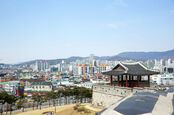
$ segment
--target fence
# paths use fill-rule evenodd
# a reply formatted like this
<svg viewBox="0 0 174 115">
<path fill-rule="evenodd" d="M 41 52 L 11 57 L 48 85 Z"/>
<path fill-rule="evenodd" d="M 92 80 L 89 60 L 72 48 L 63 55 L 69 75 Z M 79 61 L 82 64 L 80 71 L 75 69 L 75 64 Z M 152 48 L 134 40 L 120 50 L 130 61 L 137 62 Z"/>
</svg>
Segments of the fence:
<svg viewBox="0 0 174 115">
<path fill-rule="evenodd" d="M 62 98 L 58 98 L 53 100 L 49 100 L 45 102 L 31 102 L 21 103 L 20 107 L 19 104 L 13 104 L 11 108 L 11 112 L 10 112 L 10 108 L 8 106 L 10 105 L 6 104 L 2 105 L 1 103 L 0 107 L 0 111 L 1 115 L 6 112 L 6 114 L 11 114 L 12 111 L 14 113 L 22 111 L 20 112 L 22 112 L 30 110 L 40 109 L 49 107 L 54 106 L 60 106 L 69 104 L 80 103 L 87 103 L 91 102 L 91 98 L 86 98 L 76 99 L 73 97 L 60 97 Z"/>
</svg>

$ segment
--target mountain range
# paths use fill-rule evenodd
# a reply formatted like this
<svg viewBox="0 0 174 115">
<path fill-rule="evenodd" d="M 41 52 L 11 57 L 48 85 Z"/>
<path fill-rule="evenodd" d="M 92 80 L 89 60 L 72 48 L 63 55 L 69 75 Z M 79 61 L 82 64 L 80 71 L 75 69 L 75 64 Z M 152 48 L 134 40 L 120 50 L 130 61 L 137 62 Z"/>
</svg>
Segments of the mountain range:
<svg viewBox="0 0 174 115">
<path fill-rule="evenodd" d="M 124 52 L 117 55 L 118 56 L 124 58 L 129 58 L 141 60 L 145 60 L 158 59 L 168 59 L 169 58 L 174 59 L 174 49 L 172 50 L 170 50 L 162 52 Z"/>
<path fill-rule="evenodd" d="M 136 61 L 143 60 L 161 59 L 167 59 L 169 58 L 174 59 L 174 49 L 172 50 L 171 50 L 160 52 L 123 52 L 118 54 L 114 56 L 104 56 L 98 57 L 100 56 L 94 56 L 95 59 L 104 60 L 108 60 L 112 61 L 116 60 L 121 61 L 129 59 L 136 60 Z M 88 57 L 72 56 L 72 57 L 61 59 L 45 60 L 34 60 L 17 64 L 15 65 L 30 65 L 36 62 L 37 61 L 46 61 L 50 63 L 52 65 L 59 63 L 63 60 L 65 60 L 66 63 L 70 63 L 70 62 L 78 60 L 87 59 Z"/>
</svg>

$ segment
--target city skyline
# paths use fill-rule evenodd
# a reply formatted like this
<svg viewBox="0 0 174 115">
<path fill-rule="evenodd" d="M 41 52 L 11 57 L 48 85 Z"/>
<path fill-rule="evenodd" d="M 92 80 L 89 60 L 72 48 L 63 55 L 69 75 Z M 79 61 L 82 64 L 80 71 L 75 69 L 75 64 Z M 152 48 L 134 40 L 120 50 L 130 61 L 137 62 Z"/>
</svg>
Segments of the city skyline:
<svg viewBox="0 0 174 115">
<path fill-rule="evenodd" d="M 173 9 L 174 1 L 172 0 L 163 1 L 165 0 L 135 0 L 131 1 L 125 0 L 92 0 L 86 1 L 74 0 L 58 1 L 54 0 L 48 1 L 43 0 L 33 1 L 35 0 L 27 1 L 18 0 L 10 1 L 2 0 L 0 3 L 0 12 L 1 16 L 0 21 L 0 54 L 0 63 L 16 63 L 38 59 L 50 59 L 65 58 L 73 56 L 80 56 L 85 57 L 92 53 L 98 56 L 110 56 L 118 54 L 125 51 L 165 51 L 173 49 L 174 38 L 174 7 Z"/>
<path fill-rule="evenodd" d="M 146 52 L 142 51 L 138 52 L 134 51 L 136 52 L 130 51 L 126 52 L 122 52 L 118 54 L 109 56 L 98 56 L 94 54 L 90 54 L 86 56 L 73 56 L 61 58 L 45 59 L 35 59 L 23 61 L 15 63 L 6 63 L 0 62 L 0 64 L 22 64 L 33 61 L 38 62 L 47 62 L 52 60 L 56 60 L 59 59 L 63 61 L 68 59 L 69 58 L 77 58 L 76 61 L 77 59 L 78 61 L 78 57 L 82 59 L 79 60 L 82 60 L 90 58 L 91 56 L 95 56 L 97 59 L 98 60 L 108 60 L 112 59 L 111 60 L 115 58 L 118 62 L 121 58 L 124 60 L 143 60 L 141 61 L 150 60 L 166 60 L 170 59 L 171 61 L 171 57 L 173 59 L 172 53 L 174 52 L 174 49 L 166 51 L 154 51 Z M 141 57 L 144 56 L 144 58 Z M 135 56 L 132 55 L 137 55 Z M 165 55 L 166 54 L 168 55 Z"/>
</svg>

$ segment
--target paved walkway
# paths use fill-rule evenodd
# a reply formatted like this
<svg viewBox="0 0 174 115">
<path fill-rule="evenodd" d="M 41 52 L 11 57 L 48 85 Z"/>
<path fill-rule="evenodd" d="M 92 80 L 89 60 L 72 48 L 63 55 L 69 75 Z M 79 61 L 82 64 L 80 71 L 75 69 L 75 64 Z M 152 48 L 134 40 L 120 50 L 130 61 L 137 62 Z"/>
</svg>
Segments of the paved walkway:
<svg viewBox="0 0 174 115">
<path fill-rule="evenodd" d="M 159 91 L 155 93 L 145 92 L 140 92 L 136 93 L 131 96 L 125 98 L 119 102 L 113 104 L 109 107 L 98 113 L 98 115 L 118 115 L 139 115 L 137 114 L 142 115 L 174 115 L 174 88 L 169 88 L 168 90 L 164 91 Z"/>
</svg>

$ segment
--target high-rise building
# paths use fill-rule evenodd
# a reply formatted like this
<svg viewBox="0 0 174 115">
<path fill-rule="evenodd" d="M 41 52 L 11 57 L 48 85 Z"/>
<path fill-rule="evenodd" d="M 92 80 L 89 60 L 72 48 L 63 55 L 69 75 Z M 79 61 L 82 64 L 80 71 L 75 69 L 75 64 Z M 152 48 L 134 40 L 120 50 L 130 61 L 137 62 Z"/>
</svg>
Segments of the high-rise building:
<svg viewBox="0 0 174 115">
<path fill-rule="evenodd" d="M 36 62 L 33 67 L 33 70 L 39 72 L 44 72 L 49 71 L 50 67 L 49 69 L 50 66 L 48 62 L 44 61 L 36 61 Z"/>
<path fill-rule="evenodd" d="M 78 75 L 82 75 L 91 74 L 93 75 L 95 71 L 94 66 L 91 65 L 93 64 L 78 64 Z"/>
</svg>

